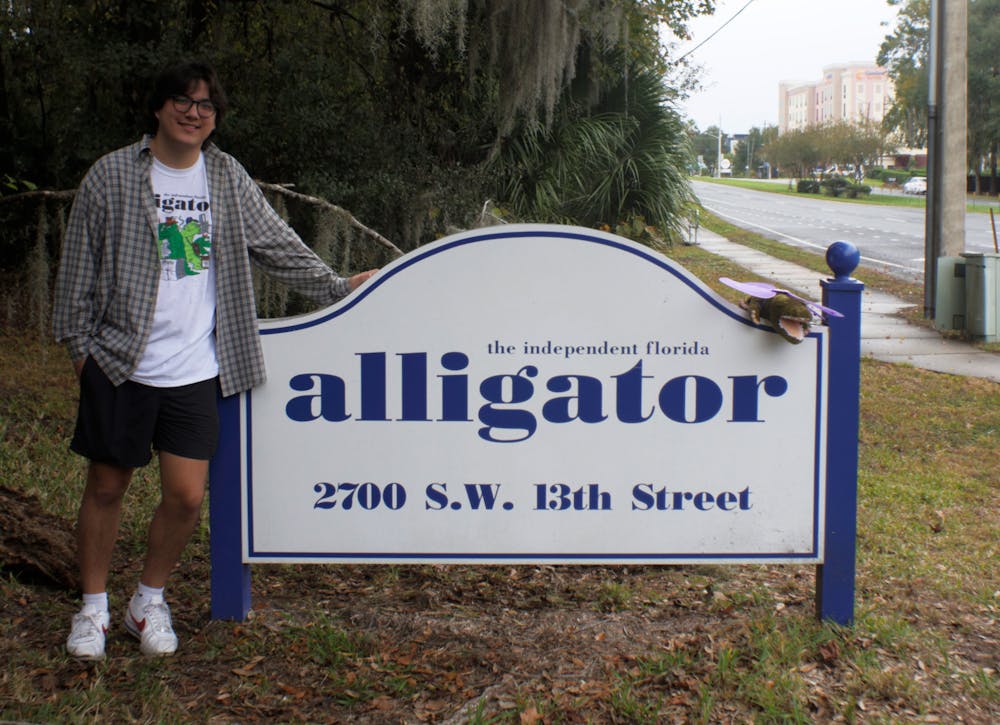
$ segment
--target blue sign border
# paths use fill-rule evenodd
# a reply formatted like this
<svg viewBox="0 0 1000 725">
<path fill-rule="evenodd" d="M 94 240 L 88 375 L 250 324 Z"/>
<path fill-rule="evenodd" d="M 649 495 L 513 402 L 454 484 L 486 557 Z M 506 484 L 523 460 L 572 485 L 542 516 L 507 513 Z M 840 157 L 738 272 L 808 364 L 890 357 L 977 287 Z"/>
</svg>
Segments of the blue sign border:
<svg viewBox="0 0 1000 725">
<path fill-rule="evenodd" d="M 381 272 L 379 276 L 326 315 L 303 322 L 291 322 L 287 325 L 270 327 L 260 330 L 261 335 L 281 334 L 318 325 L 345 313 L 359 303 L 381 285 L 403 270 L 428 258 L 455 248 L 485 241 L 530 237 L 575 239 L 612 247 L 639 257 L 667 271 L 696 292 L 720 311 L 742 323 L 769 330 L 767 325 L 755 325 L 743 315 L 735 313 L 729 308 L 720 304 L 718 300 L 709 295 L 701 285 L 672 264 L 651 254 L 645 249 L 623 244 L 615 238 L 575 232 L 515 227 L 509 231 L 473 234 L 419 249 Z"/>
<path fill-rule="evenodd" d="M 854 615 L 860 368 L 861 302 L 864 285 L 850 276 L 859 263 L 861 253 L 849 242 L 834 242 L 827 250 L 826 260 L 836 276 L 823 282 L 823 304 L 839 311 L 844 317 L 829 319 L 826 434 L 827 438 L 824 563 L 816 566 L 815 606 L 817 618 L 843 625 L 853 624 Z M 243 395 L 219 399 L 221 435 L 216 454 L 211 463 L 210 480 L 211 596 L 212 619 L 246 620 L 251 605 L 251 566 L 242 561 L 242 514 L 240 405 Z M 550 232 L 559 235 L 594 240 L 593 234 Z M 492 235 L 473 235 L 471 239 L 483 239 Z M 363 290 L 353 304 L 367 294 Z M 692 285 L 697 292 L 705 296 L 698 286 Z"/>
<path fill-rule="evenodd" d="M 494 553 L 364 552 L 258 551 L 254 544 L 253 490 L 252 393 L 243 394 L 246 444 L 245 468 L 247 496 L 247 556 L 251 561 L 285 559 L 347 562 L 352 560 L 387 561 L 425 560 L 482 562 L 491 561 L 554 561 L 624 563 L 642 560 L 649 562 L 693 563 L 701 561 L 724 560 L 753 562 L 790 560 L 819 562 L 819 549 L 821 496 L 822 424 L 824 414 L 822 388 L 825 372 L 824 336 L 812 331 L 808 337 L 817 338 L 815 436 L 813 454 L 814 461 L 812 542 L 809 551 L 752 553 L 728 552 L 671 553 L 594 554 Z M 751 322 L 745 315 L 736 313 L 729 307 L 721 304 L 683 270 L 643 249 L 622 243 L 614 238 L 569 231 L 515 228 L 510 230 L 465 236 L 420 250 L 416 254 L 403 259 L 342 305 L 314 319 L 261 329 L 260 335 L 283 334 L 323 324 L 349 311 L 380 285 L 407 268 L 439 254 L 462 246 L 484 242 L 525 237 L 574 239 L 599 244 L 630 253 L 670 273 L 721 312 L 743 324 L 773 332 L 770 326 Z"/>
</svg>

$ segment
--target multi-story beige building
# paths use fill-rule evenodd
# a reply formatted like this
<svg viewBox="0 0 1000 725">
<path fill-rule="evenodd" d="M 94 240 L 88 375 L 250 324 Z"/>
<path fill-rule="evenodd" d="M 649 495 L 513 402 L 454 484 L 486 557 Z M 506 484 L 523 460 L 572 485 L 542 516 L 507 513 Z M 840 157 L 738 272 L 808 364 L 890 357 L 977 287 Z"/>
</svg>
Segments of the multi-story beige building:
<svg viewBox="0 0 1000 725">
<path fill-rule="evenodd" d="M 881 122 L 892 101 L 894 88 L 886 70 L 872 63 L 852 62 L 824 67 L 822 80 L 815 82 L 800 82 L 784 81 L 779 84 L 779 134 L 813 125 L 821 125 L 842 121 L 856 124 Z"/>
</svg>

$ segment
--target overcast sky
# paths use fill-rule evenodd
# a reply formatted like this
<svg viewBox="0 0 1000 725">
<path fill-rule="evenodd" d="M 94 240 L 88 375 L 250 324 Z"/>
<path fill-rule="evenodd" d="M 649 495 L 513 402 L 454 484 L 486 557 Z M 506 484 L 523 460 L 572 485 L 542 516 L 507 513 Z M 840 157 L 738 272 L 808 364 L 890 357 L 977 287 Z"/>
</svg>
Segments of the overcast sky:
<svg viewBox="0 0 1000 725">
<path fill-rule="evenodd" d="M 701 78 L 704 88 L 681 105 L 681 111 L 702 129 L 719 124 L 726 134 L 744 133 L 754 126 L 777 125 L 778 85 L 782 80 L 815 81 L 820 80 L 824 66 L 852 61 L 874 62 L 881 42 L 892 30 L 897 11 L 883 0 L 748 0 L 718 0 L 716 14 L 695 19 L 690 25 L 693 40 L 677 45 L 678 58 L 706 40 L 688 59 L 703 67 Z M 706 41 L 718 29 L 718 34 Z"/>
</svg>

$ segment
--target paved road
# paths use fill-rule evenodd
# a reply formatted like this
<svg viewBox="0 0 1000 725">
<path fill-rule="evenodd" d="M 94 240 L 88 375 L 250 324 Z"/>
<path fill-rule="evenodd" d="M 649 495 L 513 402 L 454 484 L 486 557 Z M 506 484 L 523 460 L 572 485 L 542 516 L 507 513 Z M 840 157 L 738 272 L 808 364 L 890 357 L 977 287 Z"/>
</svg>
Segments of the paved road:
<svg viewBox="0 0 1000 725">
<path fill-rule="evenodd" d="M 734 224 L 779 241 L 823 251 L 834 241 L 843 240 L 853 242 L 862 253 L 862 263 L 876 266 L 904 278 L 922 279 L 924 266 L 924 208 L 917 208 L 844 203 L 820 198 L 779 195 L 724 185 L 694 181 L 692 186 L 703 206 L 708 210 Z M 994 252 L 994 245 L 989 214 L 969 213 L 966 218 L 966 252 Z"/>
</svg>

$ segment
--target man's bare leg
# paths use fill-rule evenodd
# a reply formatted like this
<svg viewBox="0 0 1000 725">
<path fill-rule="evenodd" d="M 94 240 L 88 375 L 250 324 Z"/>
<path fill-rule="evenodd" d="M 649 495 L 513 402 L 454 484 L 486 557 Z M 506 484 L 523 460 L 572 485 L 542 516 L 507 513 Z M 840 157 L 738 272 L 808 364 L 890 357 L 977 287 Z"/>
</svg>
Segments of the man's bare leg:
<svg viewBox="0 0 1000 725">
<path fill-rule="evenodd" d="M 87 480 L 79 512 L 77 528 L 78 556 L 83 593 L 100 593 L 106 591 L 109 570 L 118 532 L 123 497 L 130 484 L 134 469 L 105 463 L 91 462 L 88 469 Z"/>
<path fill-rule="evenodd" d="M 207 460 L 192 459 L 160 451 L 161 500 L 154 514 L 150 525 L 147 554 L 141 578 L 142 583 L 150 587 L 162 588 L 197 526 L 205 493 L 209 464 Z"/>
<path fill-rule="evenodd" d="M 78 558 L 84 602 L 80 612 L 74 615 L 70 634 L 65 647 L 70 655 L 84 660 L 102 660 L 105 655 L 105 641 L 109 623 L 106 588 L 109 570 L 118 532 L 122 500 L 131 480 L 133 469 L 110 464 L 91 462 L 88 469 L 87 478 L 79 512 L 77 526 Z"/>
</svg>

